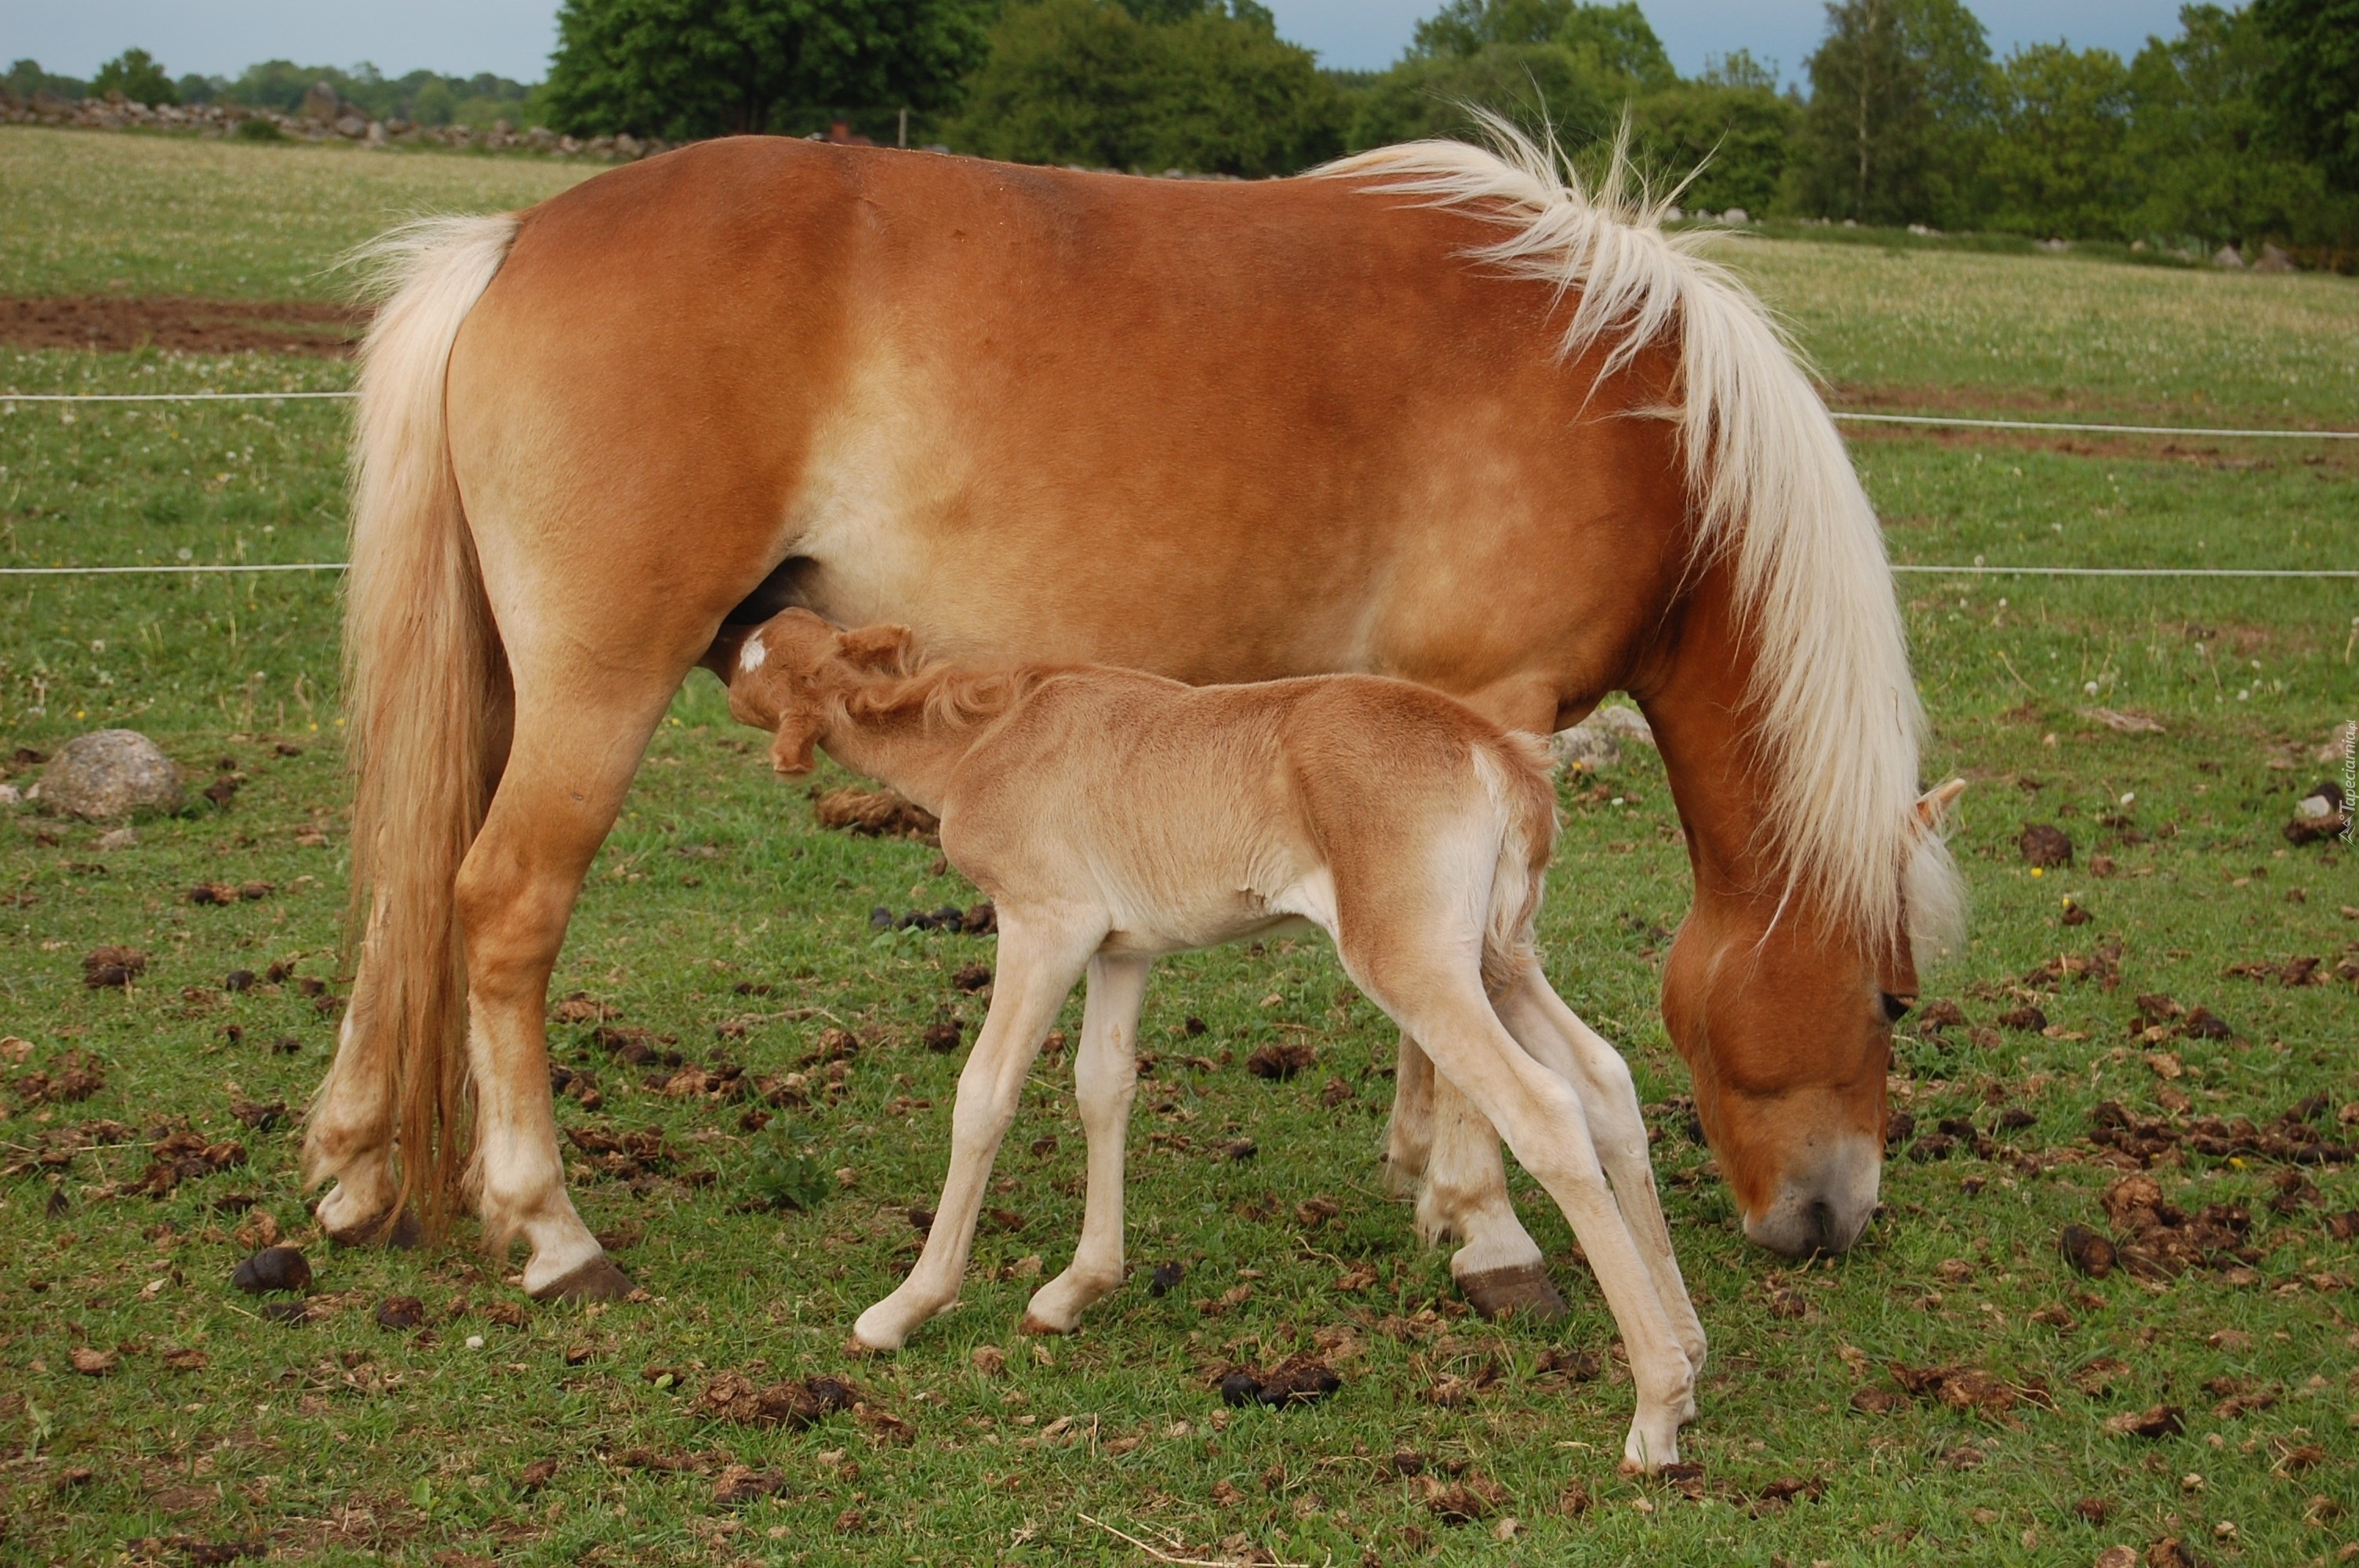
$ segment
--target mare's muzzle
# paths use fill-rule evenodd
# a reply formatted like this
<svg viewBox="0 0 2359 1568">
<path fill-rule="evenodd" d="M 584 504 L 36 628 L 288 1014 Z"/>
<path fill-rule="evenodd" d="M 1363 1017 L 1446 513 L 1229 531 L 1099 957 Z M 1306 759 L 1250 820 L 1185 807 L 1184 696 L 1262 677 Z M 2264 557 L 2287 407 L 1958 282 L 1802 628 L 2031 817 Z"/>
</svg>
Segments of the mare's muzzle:
<svg viewBox="0 0 2359 1568">
<path fill-rule="evenodd" d="M 1877 1206 L 1882 1154 L 1881 1146 L 1864 1136 L 1848 1135 L 1834 1142 L 1813 1149 L 1799 1167 L 1787 1171 L 1767 1205 L 1759 1213 L 1745 1215 L 1744 1229 L 1750 1241 L 1792 1258 L 1845 1251 L 1862 1236 Z"/>
</svg>

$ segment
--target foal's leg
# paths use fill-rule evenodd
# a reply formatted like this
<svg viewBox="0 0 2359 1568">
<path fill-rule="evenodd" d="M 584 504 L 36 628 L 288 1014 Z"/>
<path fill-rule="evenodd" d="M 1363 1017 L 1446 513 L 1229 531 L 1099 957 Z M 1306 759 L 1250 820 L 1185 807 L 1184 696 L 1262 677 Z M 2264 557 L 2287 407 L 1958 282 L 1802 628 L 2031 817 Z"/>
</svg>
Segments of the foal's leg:
<svg viewBox="0 0 2359 1568">
<path fill-rule="evenodd" d="M 1071 1266 L 1033 1295 L 1021 1326 L 1027 1333 L 1070 1333 L 1086 1307 L 1118 1287 L 1124 1280 L 1124 1179 L 1126 1130 L 1136 1092 L 1137 1022 L 1151 959 L 1100 954 L 1089 962 L 1087 1002 L 1075 1066 L 1077 1097 L 1087 1141 L 1088 1175 L 1082 1231 Z"/>
<path fill-rule="evenodd" d="M 1578 1095 L 1570 1081 L 1535 1062 L 1505 1030 L 1475 976 L 1437 972 L 1430 959 L 1413 950 L 1396 949 L 1351 958 L 1353 979 L 1422 1042 L 1440 1075 L 1458 1085 L 1478 1109 L 1501 1130 L 1517 1159 L 1558 1201 L 1583 1247 L 1628 1348 L 1638 1405 L 1625 1443 L 1625 1462 L 1650 1471 L 1678 1460 L 1677 1433 L 1693 1405 L 1693 1370 L 1605 1181 Z"/>
<path fill-rule="evenodd" d="M 1629 1068 L 1622 1055 L 1571 1011 L 1535 964 L 1496 1000 L 1498 1014 L 1509 1031 L 1539 1063 L 1569 1078 L 1577 1087 L 1594 1144 L 1625 1219 L 1691 1367 L 1700 1373 L 1706 1355 L 1705 1336 L 1680 1273 L 1659 1201 L 1643 1117 Z"/>
<path fill-rule="evenodd" d="M 993 1160 L 1016 1112 L 1026 1076 L 1056 1014 L 1105 933 L 1102 922 L 1093 930 L 1002 908 L 999 917 L 999 960 L 992 1006 L 960 1078 L 953 1118 L 950 1171 L 921 1256 L 902 1285 L 860 1315 L 853 1331 L 855 1345 L 872 1350 L 897 1350 L 914 1329 L 951 1305 L 958 1295 Z"/>
</svg>

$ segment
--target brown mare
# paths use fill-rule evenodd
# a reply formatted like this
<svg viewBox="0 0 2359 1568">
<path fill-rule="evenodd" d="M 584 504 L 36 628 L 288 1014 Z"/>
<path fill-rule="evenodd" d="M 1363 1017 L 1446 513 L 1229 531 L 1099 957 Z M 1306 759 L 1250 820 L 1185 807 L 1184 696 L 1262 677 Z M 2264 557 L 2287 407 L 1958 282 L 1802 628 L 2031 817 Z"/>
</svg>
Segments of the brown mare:
<svg viewBox="0 0 2359 1568">
<path fill-rule="evenodd" d="M 354 896 L 365 935 L 338 1057 L 311 1111 L 305 1154 L 332 1234 L 378 1235 L 417 1201 L 432 1227 L 466 1195 L 495 1244 L 523 1235 L 533 1294 L 592 1296 L 625 1289 L 565 1193 L 545 1065 L 544 995 L 581 883 L 671 697 L 724 626 L 799 603 L 841 623 L 906 622 L 932 656 L 1121 665 L 1199 684 L 1366 670 L 1439 687 L 1509 729 L 1555 730 L 1619 687 L 1637 697 L 1658 736 L 1692 860 L 1696 898 L 1665 967 L 1664 1012 L 1749 1236 L 1787 1253 L 1848 1246 L 1875 1204 L 1891 1024 L 1916 988 L 1910 941 L 1954 910 L 1953 873 L 1916 799 L 1919 716 L 1877 527 L 1821 402 L 1756 304 L 1610 181 L 1593 192 L 1527 145 L 1424 144 L 1368 154 L 1299 180 L 1199 185 L 766 138 L 709 142 L 604 174 L 524 213 L 418 225 L 378 247 L 391 287 L 362 363 L 347 643 L 355 767 Z M 1540 1277 L 1538 1251 L 1508 1211 L 1495 1135 L 1405 1045 L 1392 1144 L 1397 1175 L 1425 1169 L 1424 1227 L 1462 1238 L 1459 1276 Z"/>
</svg>

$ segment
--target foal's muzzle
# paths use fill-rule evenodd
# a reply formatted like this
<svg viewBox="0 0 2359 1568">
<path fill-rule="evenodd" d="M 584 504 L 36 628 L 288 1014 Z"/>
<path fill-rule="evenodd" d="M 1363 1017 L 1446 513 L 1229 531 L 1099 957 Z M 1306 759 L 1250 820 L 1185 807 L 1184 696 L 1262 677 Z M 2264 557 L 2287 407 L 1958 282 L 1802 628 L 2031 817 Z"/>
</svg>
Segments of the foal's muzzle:
<svg viewBox="0 0 2359 1568">
<path fill-rule="evenodd" d="M 1882 1152 L 1881 1146 L 1864 1137 L 1850 1137 L 1815 1152 L 1805 1167 L 1788 1171 L 1768 1205 L 1757 1214 L 1746 1215 L 1744 1229 L 1750 1241 L 1793 1258 L 1845 1251 L 1865 1229 L 1877 1204 Z"/>
</svg>

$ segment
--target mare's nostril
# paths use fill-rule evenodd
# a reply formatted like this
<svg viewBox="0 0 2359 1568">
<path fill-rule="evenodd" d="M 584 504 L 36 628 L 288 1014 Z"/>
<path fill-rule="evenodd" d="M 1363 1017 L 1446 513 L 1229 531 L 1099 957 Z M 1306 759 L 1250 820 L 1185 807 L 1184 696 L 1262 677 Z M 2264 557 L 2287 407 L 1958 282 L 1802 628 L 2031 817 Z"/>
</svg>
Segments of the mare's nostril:
<svg viewBox="0 0 2359 1568">
<path fill-rule="evenodd" d="M 1807 1212 L 1810 1237 L 1814 1250 L 1830 1251 L 1837 1249 L 1834 1217 L 1831 1205 L 1823 1199 L 1812 1202 Z"/>
</svg>

